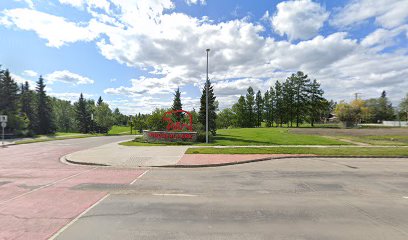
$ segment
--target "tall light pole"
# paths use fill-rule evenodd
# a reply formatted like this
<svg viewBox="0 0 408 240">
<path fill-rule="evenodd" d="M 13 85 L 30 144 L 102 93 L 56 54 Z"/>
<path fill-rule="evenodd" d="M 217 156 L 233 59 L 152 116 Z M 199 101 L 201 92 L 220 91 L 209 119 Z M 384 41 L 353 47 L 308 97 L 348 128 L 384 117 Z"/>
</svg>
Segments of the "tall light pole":
<svg viewBox="0 0 408 240">
<path fill-rule="evenodd" d="M 206 110 L 206 141 L 207 145 L 209 143 L 208 139 L 209 123 L 209 91 L 208 80 L 209 82 L 208 73 L 208 56 L 210 49 L 206 49 L 207 56 L 207 60 L 206 77 Z"/>
</svg>

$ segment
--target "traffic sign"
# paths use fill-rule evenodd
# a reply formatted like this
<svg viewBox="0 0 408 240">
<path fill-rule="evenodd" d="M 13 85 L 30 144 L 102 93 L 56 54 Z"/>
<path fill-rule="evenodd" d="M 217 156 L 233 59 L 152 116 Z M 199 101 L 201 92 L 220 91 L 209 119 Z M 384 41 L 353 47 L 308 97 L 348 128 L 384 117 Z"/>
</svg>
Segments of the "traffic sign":
<svg viewBox="0 0 408 240">
<path fill-rule="evenodd" d="M 7 122 L 7 115 L 0 115 L 0 122 Z"/>
<path fill-rule="evenodd" d="M 2 122 L 1 125 L 2 128 L 4 128 L 8 125 L 7 124 L 6 122 Z"/>
</svg>

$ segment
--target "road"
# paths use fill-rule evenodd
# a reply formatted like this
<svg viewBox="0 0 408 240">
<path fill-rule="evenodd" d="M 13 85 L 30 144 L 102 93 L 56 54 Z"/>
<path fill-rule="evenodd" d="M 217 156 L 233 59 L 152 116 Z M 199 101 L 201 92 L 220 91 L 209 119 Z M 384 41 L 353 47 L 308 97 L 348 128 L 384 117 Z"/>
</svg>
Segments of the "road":
<svg viewBox="0 0 408 240">
<path fill-rule="evenodd" d="M 394 239 L 408 239 L 408 159 L 304 159 L 278 159 L 264 162 L 211 168 L 177 169 L 154 168 L 150 169 L 119 169 L 65 165 L 58 161 L 59 157 L 68 153 L 121 140 L 122 137 L 101 137 L 12 146 L 0 150 L 0 239 L 46 239 L 52 236 L 56 239 Z"/>
<path fill-rule="evenodd" d="M 84 184 L 97 183 L 128 184 L 142 174 L 144 170 L 108 169 L 97 167 L 77 166 L 67 165 L 60 162 L 59 158 L 68 153 L 113 142 L 128 139 L 132 137 L 95 137 L 89 138 L 65 140 L 12 146 L 0 149 L 0 239 L 46 239 L 50 237 L 84 211 L 109 193 L 103 190 L 84 191 L 75 189 L 75 187 Z"/>
<path fill-rule="evenodd" d="M 215 168 L 187 169 L 151 169 L 132 185 L 91 184 L 80 186 L 83 190 L 98 189 L 105 189 L 110 195 L 63 231 L 56 239 L 348 239 L 408 239 L 408 159 L 282 159 L 270 161 Z"/>
</svg>

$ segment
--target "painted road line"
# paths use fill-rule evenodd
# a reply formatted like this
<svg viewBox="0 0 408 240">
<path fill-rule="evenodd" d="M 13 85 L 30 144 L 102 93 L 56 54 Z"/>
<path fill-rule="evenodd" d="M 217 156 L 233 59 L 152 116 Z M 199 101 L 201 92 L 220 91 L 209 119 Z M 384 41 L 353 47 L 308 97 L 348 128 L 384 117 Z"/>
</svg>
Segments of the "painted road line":
<svg viewBox="0 0 408 240">
<path fill-rule="evenodd" d="M 50 236 L 49 240 L 52 240 L 59 236 L 60 234 L 73 224 L 80 218 L 88 212 L 97 205 L 111 195 L 109 194 L 107 194 L 95 203 L 85 210 L 70 222 L 66 225 L 63 227 L 51 237 Z"/>
<path fill-rule="evenodd" d="M 404 199 L 408 199 L 408 196 L 403 196 Z"/>
<path fill-rule="evenodd" d="M 180 194 L 164 193 L 154 193 L 151 195 L 156 196 L 169 196 L 184 197 L 196 197 L 199 195 L 187 194 Z"/>
<path fill-rule="evenodd" d="M 139 179 L 146 174 L 149 170 L 147 170 L 133 180 L 130 184 L 131 185 L 132 185 Z"/>
<path fill-rule="evenodd" d="M 11 201 L 25 196 L 29 194 L 37 191 L 51 186 L 63 181 L 73 178 L 82 174 L 85 173 L 89 172 L 99 167 L 95 167 L 88 170 L 83 171 L 73 175 L 63 178 L 47 184 L 38 188 L 34 189 L 30 191 L 14 197 L 10 199 L 0 202 L 0 205 L 3 205 Z"/>
</svg>

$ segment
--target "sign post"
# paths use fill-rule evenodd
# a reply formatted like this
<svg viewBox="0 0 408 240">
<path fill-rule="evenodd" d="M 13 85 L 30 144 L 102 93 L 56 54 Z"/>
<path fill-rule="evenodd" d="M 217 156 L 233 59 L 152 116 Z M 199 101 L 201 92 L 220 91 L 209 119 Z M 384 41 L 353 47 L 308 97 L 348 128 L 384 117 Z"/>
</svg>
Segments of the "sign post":
<svg viewBox="0 0 408 240">
<path fill-rule="evenodd" d="M 0 121 L 2 129 L 2 145 L 4 148 L 4 130 L 7 125 L 7 115 L 0 115 Z"/>
</svg>

